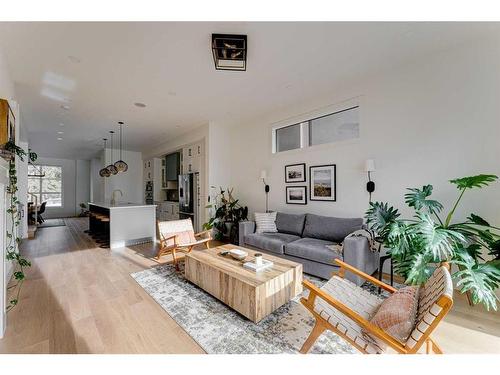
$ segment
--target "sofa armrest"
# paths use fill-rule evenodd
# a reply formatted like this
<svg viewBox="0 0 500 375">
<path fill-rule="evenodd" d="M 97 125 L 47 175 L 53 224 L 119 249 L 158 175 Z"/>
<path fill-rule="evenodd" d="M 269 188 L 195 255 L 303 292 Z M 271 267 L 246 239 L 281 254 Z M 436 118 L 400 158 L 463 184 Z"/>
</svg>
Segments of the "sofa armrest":
<svg viewBox="0 0 500 375">
<path fill-rule="evenodd" d="M 255 231 L 255 222 L 253 221 L 243 221 L 239 222 L 239 245 L 241 246 L 245 245 L 244 238 L 247 234 L 254 233 Z"/>
<path fill-rule="evenodd" d="M 348 264 L 365 273 L 371 275 L 378 269 L 379 257 L 379 252 L 372 252 L 369 247 L 368 238 L 361 236 L 357 237 L 348 237 L 344 239 L 343 254 L 343 261 Z M 354 274 L 347 272 L 345 277 L 359 286 L 366 280 Z"/>
</svg>

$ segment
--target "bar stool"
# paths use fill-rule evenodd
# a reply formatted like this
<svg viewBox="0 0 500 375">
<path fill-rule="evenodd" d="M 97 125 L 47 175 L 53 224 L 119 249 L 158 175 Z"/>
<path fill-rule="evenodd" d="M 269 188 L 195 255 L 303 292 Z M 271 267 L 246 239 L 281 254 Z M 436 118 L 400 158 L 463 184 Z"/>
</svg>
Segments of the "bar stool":
<svg viewBox="0 0 500 375">
<path fill-rule="evenodd" d="M 89 215 L 89 226 L 88 230 L 85 230 L 84 233 L 86 233 L 92 236 L 93 232 L 94 234 L 96 230 L 96 213 L 92 212 L 90 212 Z"/>
<path fill-rule="evenodd" d="M 109 217 L 104 216 L 100 218 L 100 219 L 102 231 L 102 236 L 98 243 L 100 243 L 100 247 L 103 248 L 109 248 L 110 246 L 110 234 L 109 236 L 110 230 L 110 221 Z"/>
<path fill-rule="evenodd" d="M 94 221 L 95 223 L 94 227 L 92 231 L 92 237 L 97 243 L 102 242 L 103 238 L 105 237 L 104 224 L 103 220 L 107 218 L 105 217 L 107 216 L 97 213 L 96 212 Z"/>
</svg>

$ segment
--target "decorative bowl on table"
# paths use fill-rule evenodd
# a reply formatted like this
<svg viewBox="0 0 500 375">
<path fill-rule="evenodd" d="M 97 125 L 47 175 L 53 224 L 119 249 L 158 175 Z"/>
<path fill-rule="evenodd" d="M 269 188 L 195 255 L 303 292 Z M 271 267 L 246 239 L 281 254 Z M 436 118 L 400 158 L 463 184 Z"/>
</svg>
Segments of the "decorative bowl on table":
<svg viewBox="0 0 500 375">
<path fill-rule="evenodd" d="M 231 256 L 232 257 L 237 260 L 244 260 L 248 255 L 248 253 L 242 250 L 238 249 L 232 249 L 228 251 Z"/>
</svg>

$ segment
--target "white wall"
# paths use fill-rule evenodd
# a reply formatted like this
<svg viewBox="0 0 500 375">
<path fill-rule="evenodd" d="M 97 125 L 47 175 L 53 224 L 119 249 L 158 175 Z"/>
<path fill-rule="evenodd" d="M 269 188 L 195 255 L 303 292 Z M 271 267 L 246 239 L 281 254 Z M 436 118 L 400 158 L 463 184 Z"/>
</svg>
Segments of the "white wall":
<svg viewBox="0 0 500 375">
<path fill-rule="evenodd" d="M 90 168 L 91 164 L 90 160 L 76 160 L 76 176 L 75 197 L 76 195 L 75 204 L 75 211 L 78 215 L 81 212 L 80 203 L 88 203 L 90 199 Z"/>
<path fill-rule="evenodd" d="M 500 96 L 500 44 L 496 39 L 459 47 L 423 58 L 408 65 L 336 90 L 317 98 L 306 98 L 292 108 L 277 109 L 275 113 L 248 123 L 222 126 L 231 135 L 226 154 L 218 155 L 219 160 L 210 160 L 211 165 L 223 160 L 231 160 L 230 182 L 235 188 L 236 196 L 253 211 L 263 211 L 265 206 L 263 186 L 259 176 L 261 168 L 268 171 L 270 190 L 270 209 L 291 212 L 310 212 L 332 216 L 349 217 L 363 216 L 368 204 L 368 194 L 365 189 L 367 178 L 362 168 L 366 159 L 376 159 L 377 171 L 372 175 L 377 187 L 372 199 L 388 201 L 400 208 L 404 207 L 405 187 L 418 187 L 429 183 L 434 185 L 434 198 L 443 202 L 448 210 L 457 196 L 457 189 L 448 183 L 449 179 L 481 173 L 500 174 L 500 107 L 498 103 Z M 275 154 L 271 153 L 271 124 L 354 97 L 360 97 L 360 139 Z M 307 206 L 289 205 L 285 203 L 284 165 L 305 162 L 308 166 L 335 163 L 337 167 L 337 202 L 308 202 Z M 493 223 L 500 224 L 500 182 L 491 187 L 467 193 L 458 214 L 461 218 L 473 211 Z M 406 215 L 412 211 L 402 209 Z"/>
<path fill-rule="evenodd" d="M 78 205 L 82 202 L 88 202 L 90 199 L 90 181 L 89 174 L 90 162 L 86 160 L 60 159 L 55 158 L 39 157 L 36 162 L 37 165 L 43 165 L 58 166 L 62 167 L 62 180 L 63 202 L 62 207 L 47 207 L 46 211 L 43 215 L 44 218 L 50 218 L 71 217 L 77 215 L 80 211 Z"/>
<path fill-rule="evenodd" d="M 99 171 L 102 169 L 103 165 L 101 158 L 95 158 L 90 161 L 91 165 L 90 166 L 90 201 L 99 202 L 104 201 L 104 182 L 103 178 L 99 175 Z"/>
<path fill-rule="evenodd" d="M 5 310 L 6 306 L 5 302 L 6 288 L 7 282 L 12 271 L 11 263 L 6 261 L 5 256 L 5 235 L 6 227 L 10 224 L 6 221 L 0 220 L 0 269 L 0 338 L 3 337 L 4 331 L 6 327 L 6 317 Z M 9 99 L 15 99 L 14 86 L 9 73 L 2 51 L 0 51 L 0 98 Z M 0 202 L 0 207 L 2 207 L 1 213 L 4 218 L 8 218 L 5 214 L 5 202 Z M 4 177 L 2 187 L 0 190 L 5 193 L 5 186 L 9 181 Z"/>
<path fill-rule="evenodd" d="M 106 178 L 99 177 L 97 169 L 97 177 L 104 181 L 104 200 L 109 202 L 113 190 L 119 189 L 124 193 L 122 198 L 118 193 L 115 197 L 117 201 L 140 203 L 143 201 L 143 174 L 142 153 L 122 150 L 122 153 L 124 161 L 128 164 L 128 172 L 116 174 Z M 105 157 L 105 165 L 111 164 L 109 151 L 107 151 Z M 96 177 L 94 170 L 92 178 Z M 112 161 L 115 162 L 116 158 Z"/>
</svg>

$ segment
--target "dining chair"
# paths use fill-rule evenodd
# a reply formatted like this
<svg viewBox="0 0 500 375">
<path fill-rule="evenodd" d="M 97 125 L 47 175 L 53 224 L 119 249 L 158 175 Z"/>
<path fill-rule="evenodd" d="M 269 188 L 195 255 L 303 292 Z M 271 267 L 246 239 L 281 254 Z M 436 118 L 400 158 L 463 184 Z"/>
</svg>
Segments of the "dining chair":
<svg viewBox="0 0 500 375">
<path fill-rule="evenodd" d="M 40 207 L 37 212 L 37 220 L 39 224 L 41 224 L 45 221 L 42 216 L 42 215 L 45 211 L 47 202 L 43 202 L 40 206 Z"/>
</svg>

